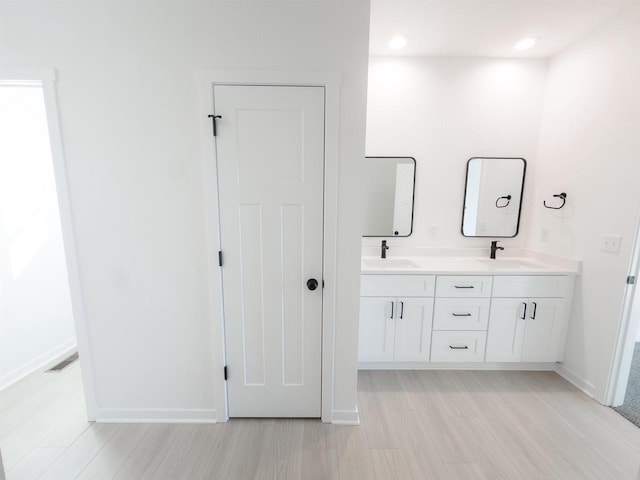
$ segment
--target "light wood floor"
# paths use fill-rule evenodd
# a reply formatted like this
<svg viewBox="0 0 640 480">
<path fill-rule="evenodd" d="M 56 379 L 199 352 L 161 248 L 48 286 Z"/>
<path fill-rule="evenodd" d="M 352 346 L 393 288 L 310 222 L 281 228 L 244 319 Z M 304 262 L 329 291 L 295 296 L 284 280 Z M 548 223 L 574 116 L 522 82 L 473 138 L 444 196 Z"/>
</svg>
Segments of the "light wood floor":
<svg viewBox="0 0 640 480">
<path fill-rule="evenodd" d="M 0 443 L 8 480 L 27 479 L 211 479 L 243 480 L 248 479 L 354 479 L 377 480 L 408 479 L 482 479 L 635 480 L 640 462 L 640 430 L 610 409 L 601 406 L 552 373 L 512 372 L 361 372 L 359 376 L 359 404 L 362 426 L 354 427 L 326 425 L 314 420 L 237 420 L 215 425 L 93 424 L 85 421 L 78 362 L 60 373 L 36 374 L 0 393 Z"/>
</svg>

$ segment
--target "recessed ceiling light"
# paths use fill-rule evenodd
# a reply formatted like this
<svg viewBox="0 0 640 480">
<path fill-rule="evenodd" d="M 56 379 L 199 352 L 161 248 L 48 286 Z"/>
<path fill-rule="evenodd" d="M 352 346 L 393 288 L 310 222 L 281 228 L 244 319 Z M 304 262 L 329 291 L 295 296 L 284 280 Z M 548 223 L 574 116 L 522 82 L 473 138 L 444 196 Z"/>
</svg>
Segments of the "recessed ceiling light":
<svg viewBox="0 0 640 480">
<path fill-rule="evenodd" d="M 538 39 L 536 38 L 530 37 L 532 38 L 526 38 L 518 42 L 514 47 L 517 50 L 525 50 L 533 47 L 538 41 Z"/>
<path fill-rule="evenodd" d="M 400 49 L 407 45 L 407 38 L 404 36 L 400 35 L 396 35 L 391 39 L 389 43 L 389 47 L 393 49 Z"/>
</svg>

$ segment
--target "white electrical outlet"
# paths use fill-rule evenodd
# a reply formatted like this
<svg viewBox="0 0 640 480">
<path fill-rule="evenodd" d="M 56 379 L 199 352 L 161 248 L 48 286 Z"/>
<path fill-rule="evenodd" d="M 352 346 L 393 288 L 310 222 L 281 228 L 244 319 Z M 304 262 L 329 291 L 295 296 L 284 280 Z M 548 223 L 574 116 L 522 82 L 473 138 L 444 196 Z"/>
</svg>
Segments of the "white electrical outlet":
<svg viewBox="0 0 640 480">
<path fill-rule="evenodd" d="M 601 238 L 601 250 L 606 252 L 615 253 L 620 253 L 620 246 L 622 238 L 620 235 L 603 234 Z"/>
<path fill-rule="evenodd" d="M 438 235 L 438 225 L 436 224 L 431 224 L 429 227 L 429 235 L 430 239 L 434 240 L 437 239 Z"/>
</svg>

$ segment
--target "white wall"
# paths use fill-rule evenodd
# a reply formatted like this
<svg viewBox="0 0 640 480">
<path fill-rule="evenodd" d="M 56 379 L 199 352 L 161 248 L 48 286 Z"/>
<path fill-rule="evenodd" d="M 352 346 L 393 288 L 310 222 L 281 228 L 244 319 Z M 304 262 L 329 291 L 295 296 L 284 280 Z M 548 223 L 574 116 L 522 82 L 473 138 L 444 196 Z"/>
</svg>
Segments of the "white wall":
<svg viewBox="0 0 640 480">
<path fill-rule="evenodd" d="M 602 402 L 614 347 L 635 229 L 640 209 L 640 32 L 640 7 L 622 14 L 551 60 L 545 99 L 535 182 L 536 186 L 529 247 L 551 253 L 584 259 L 583 275 L 578 279 L 564 365 L 565 373 Z M 601 234 L 617 234 L 623 237 L 619 255 L 600 251 Z M 552 194 L 567 192 L 567 206 L 561 210 L 549 210 L 542 207 L 543 199 L 552 200 Z M 544 227 L 550 231 L 549 242 L 542 242 L 540 232 Z"/>
<path fill-rule="evenodd" d="M 37 369 L 48 366 L 74 350 L 76 342 L 54 177 L 42 88 L 35 86 L 0 86 L 0 390 Z"/>
<path fill-rule="evenodd" d="M 414 232 L 410 237 L 390 239 L 391 255 L 394 246 L 433 247 L 489 247 L 489 239 L 464 238 L 460 233 L 467 159 L 475 156 L 522 157 L 528 161 L 524 196 L 523 219 L 527 218 L 531 192 L 530 174 L 535 168 L 537 145 L 547 60 L 518 60 L 467 58 L 374 57 L 370 59 L 366 151 L 369 156 L 414 156 L 417 163 Z M 506 246 L 524 247 L 528 228 L 525 221 L 517 237 L 501 242 Z M 379 245 L 379 239 L 364 238 L 363 246 Z M 430 235 L 430 225 L 437 225 L 437 235 Z"/>
<path fill-rule="evenodd" d="M 96 383 L 98 411 L 137 411 L 158 416 L 173 414 L 213 415 L 215 408 L 212 372 L 211 315 L 218 317 L 220 296 L 215 292 L 213 306 L 208 303 L 204 213 L 200 158 L 202 142 L 195 70 L 206 68 L 224 70 L 320 70 L 341 72 L 343 81 L 341 89 L 337 296 L 334 410 L 353 411 L 356 407 L 356 372 L 361 202 L 359 176 L 364 147 L 369 4 L 365 2 L 88 2 L 0 3 L 1 64 L 16 67 L 54 66 L 58 73 L 58 92 L 71 202 L 74 216 Z"/>
</svg>

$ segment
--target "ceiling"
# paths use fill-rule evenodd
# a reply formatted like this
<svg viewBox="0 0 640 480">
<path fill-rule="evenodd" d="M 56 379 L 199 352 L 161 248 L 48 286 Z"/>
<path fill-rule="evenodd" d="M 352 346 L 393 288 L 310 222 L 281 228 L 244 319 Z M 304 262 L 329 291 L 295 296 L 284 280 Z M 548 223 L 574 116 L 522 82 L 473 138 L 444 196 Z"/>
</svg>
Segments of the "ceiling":
<svg viewBox="0 0 640 480">
<path fill-rule="evenodd" d="M 389 0 L 371 0 L 370 55 L 438 56 L 527 57 L 551 57 L 619 13 L 638 4 L 637 0 Z M 536 37 L 540 40 L 534 48 L 519 52 L 513 48 L 516 42 L 527 37 Z M 392 50 L 388 45 L 391 38 L 398 33 L 407 36 L 408 44 L 400 50 Z"/>
</svg>

